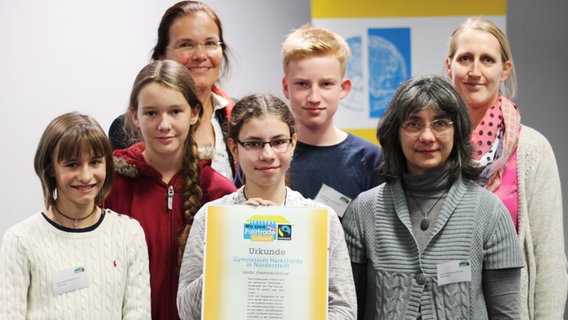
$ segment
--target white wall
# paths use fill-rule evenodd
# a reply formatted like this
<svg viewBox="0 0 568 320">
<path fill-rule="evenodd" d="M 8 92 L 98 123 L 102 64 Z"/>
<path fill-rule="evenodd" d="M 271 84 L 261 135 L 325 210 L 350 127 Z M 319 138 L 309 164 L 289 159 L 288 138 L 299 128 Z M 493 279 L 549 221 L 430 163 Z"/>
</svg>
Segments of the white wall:
<svg viewBox="0 0 568 320">
<path fill-rule="evenodd" d="M 155 42 L 158 23 L 164 10 L 176 2 L 161 0 L 82 0 L 18 1 L 0 0 L 0 59 L 2 63 L 0 81 L 0 104 L 2 120 L 0 127 L 0 179 L 0 236 L 10 226 L 43 208 L 40 183 L 33 170 L 33 158 L 39 137 L 50 120 L 61 113 L 76 110 L 93 115 L 106 130 L 114 118 L 125 109 L 132 82 L 139 69 L 148 62 L 151 49 Z M 568 109 L 564 96 L 568 65 L 563 54 L 568 51 L 568 20 L 562 16 L 568 11 L 568 2 L 560 0 L 509 0 L 508 5 L 507 31 L 511 39 L 520 84 L 518 100 L 524 122 L 544 133 L 550 140 L 556 152 L 564 190 L 568 182 L 568 151 L 566 147 Z M 227 41 L 232 50 L 232 72 L 221 84 L 232 96 L 239 97 L 251 92 L 268 92 L 282 97 L 280 83 L 282 73 L 279 52 L 281 43 L 288 31 L 310 21 L 310 0 L 241 0 L 237 1 L 211 0 L 207 2 L 218 12 L 224 24 Z M 440 62 L 433 62 L 432 72 L 440 72 Z M 567 192 L 564 192 L 564 205 L 568 207 Z"/>
<path fill-rule="evenodd" d="M 2 182 L 0 189 L 0 238 L 8 227 L 43 209 L 41 185 L 33 169 L 33 159 L 39 138 L 47 125 L 54 117 L 65 112 L 76 110 L 94 116 L 106 130 L 114 118 L 125 110 L 132 83 L 137 73 L 149 60 L 151 49 L 155 43 L 158 24 L 164 11 L 177 1 L 153 0 L 56 0 L 44 1 L 40 0 L 20 1 L 0 0 L 0 60 L 2 64 L 0 75 L 0 103 L 2 124 L 0 128 L 0 175 Z M 280 80 L 282 75 L 279 52 L 281 44 L 287 32 L 311 20 L 310 3 L 306 0 L 244 0 L 234 1 L 213 0 L 205 1 L 217 11 L 224 25 L 226 41 L 232 50 L 232 72 L 221 84 L 232 96 L 239 97 L 252 92 L 272 93 L 282 97 Z"/>
<path fill-rule="evenodd" d="M 568 49 L 568 21 L 565 16 L 568 11 L 568 1 L 560 0 L 509 0 L 507 7 L 507 29 L 515 61 L 517 74 L 519 79 L 519 92 L 516 101 L 520 109 L 522 117 L 522 122 L 538 130 L 545 135 L 553 146 L 559 168 L 563 190 L 563 201 L 564 213 L 568 211 L 568 150 L 566 140 L 568 136 L 568 105 L 566 101 L 566 77 L 568 73 L 568 65 L 565 60 Z M 568 216 L 564 214 L 565 250 L 568 249 Z M 568 311 L 563 318 L 568 320 Z"/>
</svg>

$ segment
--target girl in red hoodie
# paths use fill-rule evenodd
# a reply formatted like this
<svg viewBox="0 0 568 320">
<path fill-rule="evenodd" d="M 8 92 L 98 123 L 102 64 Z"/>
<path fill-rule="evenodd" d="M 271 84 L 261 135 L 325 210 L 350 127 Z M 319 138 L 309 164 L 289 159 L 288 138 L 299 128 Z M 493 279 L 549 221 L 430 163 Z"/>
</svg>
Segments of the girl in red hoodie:
<svg viewBox="0 0 568 320">
<path fill-rule="evenodd" d="M 178 319 L 176 304 L 176 296 L 178 284 L 179 252 L 183 252 L 183 248 L 194 216 L 201 204 L 237 190 L 232 182 L 210 167 L 210 160 L 200 160 L 193 134 L 202 113 L 202 105 L 196 93 L 196 89 L 189 70 L 184 66 L 172 60 L 160 60 L 145 66 L 140 72 L 135 80 L 130 98 L 130 105 L 125 115 L 125 125 L 134 140 L 140 140 L 129 148 L 114 151 L 114 159 L 116 176 L 112 191 L 105 203 L 107 207 L 131 216 L 139 221 L 145 232 L 149 252 L 150 268 L 150 278 L 153 319 Z"/>
</svg>

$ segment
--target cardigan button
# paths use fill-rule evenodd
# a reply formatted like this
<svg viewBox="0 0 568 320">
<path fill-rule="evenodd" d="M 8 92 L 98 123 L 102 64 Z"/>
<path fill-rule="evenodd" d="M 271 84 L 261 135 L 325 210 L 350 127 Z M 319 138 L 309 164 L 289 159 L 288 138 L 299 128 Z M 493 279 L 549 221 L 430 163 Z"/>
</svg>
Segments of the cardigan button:
<svg viewBox="0 0 568 320">
<path fill-rule="evenodd" d="M 426 281 L 425 276 L 422 274 L 418 274 L 415 276 L 415 280 L 418 285 L 424 285 Z"/>
</svg>

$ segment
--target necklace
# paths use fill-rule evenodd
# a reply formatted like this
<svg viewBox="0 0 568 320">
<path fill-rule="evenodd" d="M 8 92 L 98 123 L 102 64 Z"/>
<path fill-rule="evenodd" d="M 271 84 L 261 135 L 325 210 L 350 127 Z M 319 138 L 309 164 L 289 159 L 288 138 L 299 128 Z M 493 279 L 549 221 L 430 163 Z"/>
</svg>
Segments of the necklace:
<svg viewBox="0 0 568 320">
<path fill-rule="evenodd" d="M 82 221 L 88 218 L 93 215 L 97 208 L 96 204 L 93 209 L 87 216 L 80 218 L 74 218 L 67 215 L 63 213 L 54 205 L 55 210 L 62 216 L 70 220 L 73 220 L 74 222 L 74 226 L 77 227 L 80 221 Z"/>
<path fill-rule="evenodd" d="M 414 200 L 418 205 L 420 209 L 423 214 L 423 217 L 420 224 L 420 230 L 425 231 L 429 228 L 430 224 L 430 220 L 428 218 L 429 213 L 435 208 L 438 203 L 447 193 L 447 191 L 444 191 L 440 197 L 436 200 L 434 204 L 428 211 L 429 212 L 425 212 L 421 204 L 416 198 L 410 190 L 408 190 L 409 193 Z"/>
</svg>

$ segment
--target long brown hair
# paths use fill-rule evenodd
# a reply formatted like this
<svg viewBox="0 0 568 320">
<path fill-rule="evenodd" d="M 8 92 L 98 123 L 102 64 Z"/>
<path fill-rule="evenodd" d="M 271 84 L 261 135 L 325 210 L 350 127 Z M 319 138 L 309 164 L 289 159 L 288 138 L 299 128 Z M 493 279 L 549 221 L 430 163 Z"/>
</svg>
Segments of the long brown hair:
<svg viewBox="0 0 568 320">
<path fill-rule="evenodd" d="M 151 63 L 144 67 L 139 73 L 134 83 L 130 97 L 130 105 L 124 116 L 126 130 L 137 141 L 143 140 L 140 131 L 134 124 L 131 114 L 131 112 L 136 113 L 138 109 L 138 96 L 140 92 L 147 84 L 156 83 L 182 93 L 189 105 L 192 111 L 200 113 L 198 119 L 201 118 L 203 111 L 193 80 L 189 71 L 184 65 L 172 60 L 159 60 Z M 200 185 L 200 167 L 198 147 L 193 137 L 195 129 L 199 125 L 199 121 L 191 126 L 187 137 L 184 143 L 184 149 L 182 163 L 183 191 L 182 195 L 183 203 L 183 216 L 185 225 L 179 232 L 178 240 L 180 249 L 179 253 L 178 265 L 181 260 L 187 238 L 196 213 L 201 206 L 202 192 Z"/>
</svg>

